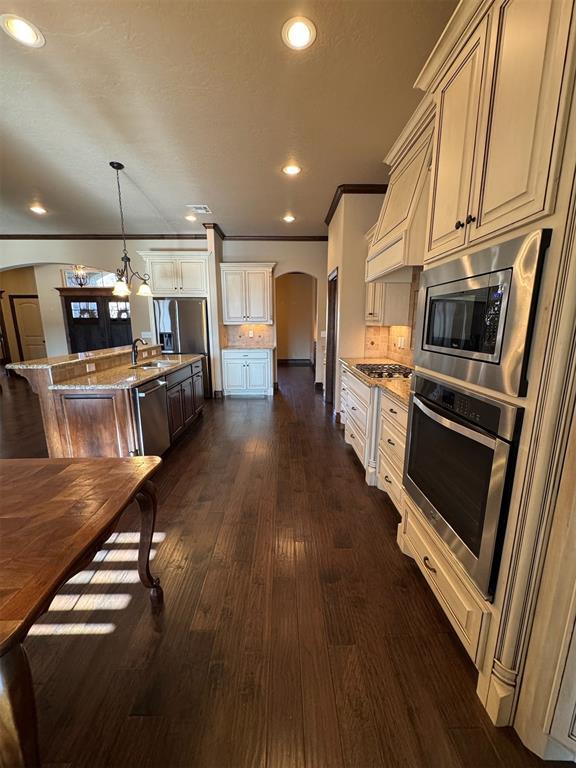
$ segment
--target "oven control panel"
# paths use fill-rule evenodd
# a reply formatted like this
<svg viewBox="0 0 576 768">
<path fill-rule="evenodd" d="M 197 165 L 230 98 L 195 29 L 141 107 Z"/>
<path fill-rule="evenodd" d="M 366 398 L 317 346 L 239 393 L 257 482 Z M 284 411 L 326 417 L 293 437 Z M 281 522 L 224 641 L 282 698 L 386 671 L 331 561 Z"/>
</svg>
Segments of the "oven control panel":
<svg viewBox="0 0 576 768">
<path fill-rule="evenodd" d="M 434 381 L 417 376 L 415 384 L 415 392 L 430 402 L 436 404 L 440 409 L 456 415 L 493 433 L 498 434 L 500 419 L 500 408 L 496 405 L 477 398 L 470 394 L 464 393 Z"/>
</svg>

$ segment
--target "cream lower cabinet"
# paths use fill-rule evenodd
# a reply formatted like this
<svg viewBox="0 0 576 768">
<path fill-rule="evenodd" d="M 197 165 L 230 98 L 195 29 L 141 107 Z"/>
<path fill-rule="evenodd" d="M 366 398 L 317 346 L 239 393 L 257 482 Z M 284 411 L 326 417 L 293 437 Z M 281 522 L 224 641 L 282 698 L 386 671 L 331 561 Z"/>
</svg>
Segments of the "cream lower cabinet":
<svg viewBox="0 0 576 768">
<path fill-rule="evenodd" d="M 366 482 L 370 485 L 376 485 L 377 443 L 378 388 L 374 386 L 369 386 L 355 376 L 352 370 L 343 363 L 340 376 L 341 386 L 345 388 L 340 394 L 341 421 L 344 425 L 344 434 L 345 442 L 351 445 L 366 472 Z"/>
<path fill-rule="evenodd" d="M 223 349 L 222 354 L 223 386 L 224 395 L 256 396 L 273 395 L 272 350 L 235 350 Z"/>
<path fill-rule="evenodd" d="M 377 474 L 377 487 L 388 494 L 400 514 L 403 510 L 403 477 L 407 422 L 407 408 L 395 398 L 381 388 L 380 393 L 378 453 Z"/>
<path fill-rule="evenodd" d="M 272 284 L 272 270 L 275 265 L 270 263 L 255 264 L 239 263 L 226 263 L 220 265 L 222 286 L 222 307 L 223 323 L 229 325 L 252 323 L 273 324 L 272 300 L 273 289 Z"/>
<path fill-rule="evenodd" d="M 398 531 L 398 543 L 404 554 L 411 556 L 415 561 L 476 667 L 480 668 L 483 663 L 487 633 L 491 617 L 491 608 L 466 577 L 451 553 L 436 535 L 412 500 L 405 494 L 403 500 L 403 518 Z"/>
<path fill-rule="evenodd" d="M 572 0 L 498 0 L 491 5 L 470 36 L 463 40 L 455 57 L 439 66 L 434 74 L 424 69 L 415 85 L 425 88 L 430 81 L 437 108 L 425 262 L 433 260 L 466 245 L 551 213 L 554 207 L 558 172 L 568 99 L 562 97 L 562 88 L 567 89 L 568 41 L 572 7 Z"/>
<path fill-rule="evenodd" d="M 207 255 L 187 258 L 148 257 L 146 268 L 150 277 L 150 286 L 153 296 L 191 296 L 204 297 L 208 295 L 208 278 Z M 139 254 L 146 257 L 144 253 Z"/>
</svg>

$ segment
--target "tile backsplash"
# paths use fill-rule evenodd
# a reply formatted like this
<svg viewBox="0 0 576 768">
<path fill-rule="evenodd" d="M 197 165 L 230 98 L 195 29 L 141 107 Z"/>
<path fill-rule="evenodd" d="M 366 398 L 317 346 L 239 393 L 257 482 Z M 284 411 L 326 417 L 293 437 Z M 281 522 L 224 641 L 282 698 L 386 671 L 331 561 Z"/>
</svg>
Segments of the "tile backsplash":
<svg viewBox="0 0 576 768">
<path fill-rule="evenodd" d="M 221 343 L 224 345 L 246 347 L 272 346 L 275 342 L 275 329 L 273 325 L 263 324 L 245 324 L 231 326 L 233 325 L 222 326 L 222 336 Z M 249 336 L 249 331 L 253 331 L 253 337 Z"/>
<path fill-rule="evenodd" d="M 401 364 L 413 366 L 413 358 L 411 346 L 412 328 L 408 326 L 367 326 L 365 332 L 365 342 L 364 357 L 369 358 L 380 358 L 385 357 L 395 361 Z M 399 347 L 402 337 L 404 340 L 404 348 Z"/>
</svg>

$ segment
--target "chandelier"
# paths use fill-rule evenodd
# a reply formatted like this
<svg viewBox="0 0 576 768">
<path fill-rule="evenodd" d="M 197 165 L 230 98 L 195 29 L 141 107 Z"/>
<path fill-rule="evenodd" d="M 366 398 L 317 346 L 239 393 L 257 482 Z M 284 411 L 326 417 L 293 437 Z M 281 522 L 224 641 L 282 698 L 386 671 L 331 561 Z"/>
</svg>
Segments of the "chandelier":
<svg viewBox="0 0 576 768">
<path fill-rule="evenodd" d="M 123 209 L 122 202 L 119 172 L 124 169 L 124 165 L 119 162 L 113 161 L 109 164 L 116 171 L 116 176 L 121 227 L 123 246 L 122 267 L 116 270 L 116 282 L 113 289 L 113 295 L 123 297 L 129 296 L 131 294 L 133 278 L 142 281 L 137 291 L 137 295 L 142 296 L 151 296 L 151 290 L 149 284 L 150 276 L 146 273 L 142 275 L 131 268 L 131 261 L 127 251 Z"/>
<path fill-rule="evenodd" d="M 88 284 L 88 277 L 84 265 L 75 264 L 73 267 L 73 274 L 72 276 L 74 281 L 78 287 L 83 288 Z"/>
</svg>

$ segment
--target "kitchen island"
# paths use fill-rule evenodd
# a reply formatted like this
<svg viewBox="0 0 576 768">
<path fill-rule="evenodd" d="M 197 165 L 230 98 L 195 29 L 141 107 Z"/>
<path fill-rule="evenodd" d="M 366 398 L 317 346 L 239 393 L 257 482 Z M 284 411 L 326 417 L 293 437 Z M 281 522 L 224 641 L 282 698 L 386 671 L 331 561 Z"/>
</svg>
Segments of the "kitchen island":
<svg viewBox="0 0 576 768">
<path fill-rule="evenodd" d="M 51 458 L 92 457 L 121 457 L 147 454 L 160 455 L 202 413 L 203 399 L 202 355 L 162 355 L 161 346 L 148 346 L 140 349 L 140 362 L 132 363 L 130 346 L 58 357 L 25 361 L 7 366 L 28 380 L 33 390 L 39 397 L 48 451 Z M 147 406 L 154 401 L 155 407 L 152 412 Z"/>
</svg>

